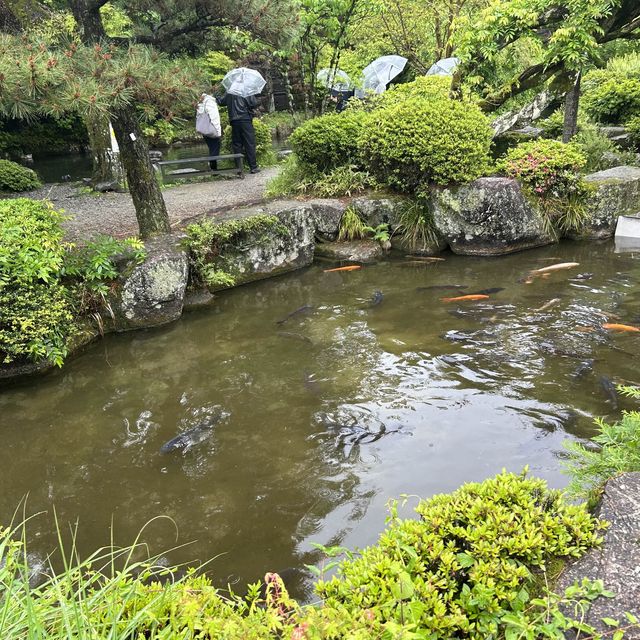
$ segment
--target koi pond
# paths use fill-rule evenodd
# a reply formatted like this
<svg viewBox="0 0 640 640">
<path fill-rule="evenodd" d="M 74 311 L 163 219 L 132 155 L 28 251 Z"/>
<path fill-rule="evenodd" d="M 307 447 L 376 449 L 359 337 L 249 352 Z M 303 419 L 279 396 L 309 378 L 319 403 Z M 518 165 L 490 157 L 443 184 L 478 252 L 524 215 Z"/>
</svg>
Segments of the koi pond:
<svg viewBox="0 0 640 640">
<path fill-rule="evenodd" d="M 145 523 L 159 515 L 142 534 L 154 553 L 164 550 L 170 563 L 214 559 L 207 568 L 221 586 L 256 581 L 268 570 L 283 572 L 293 594 L 305 600 L 311 592 L 302 565 L 319 561 L 313 543 L 364 546 L 375 541 L 384 526 L 387 499 L 407 494 L 425 497 L 508 470 L 519 471 L 525 466 L 557 488 L 568 482 L 562 471 L 564 439 L 587 439 L 595 433 L 594 417 L 614 419 L 634 402 L 615 395 L 615 383 L 639 383 L 640 334 L 606 330 L 603 323 L 640 324 L 640 261 L 632 254 L 614 254 L 613 243 L 568 243 L 498 258 L 472 258 L 443 254 L 444 261 L 427 262 L 400 257 L 347 272 L 324 272 L 337 264 L 318 262 L 308 269 L 220 293 L 213 308 L 187 314 L 177 323 L 157 330 L 108 336 L 68 362 L 61 371 L 0 392 L 0 415 L 2 424 L 0 522 L 8 524 L 22 498 L 28 494 L 26 514 L 43 512 L 28 523 L 31 552 L 43 557 L 57 546 L 53 511 L 63 526 L 78 521 L 78 547 L 83 554 L 109 543 L 112 524 L 116 544 L 131 543 Z M 580 265 L 527 279 L 529 271 L 564 261 Z M 190 447 L 164 445 L 185 431 L 197 435 Z M 442 301 L 463 295 L 481 296 L 473 301 Z"/>
</svg>

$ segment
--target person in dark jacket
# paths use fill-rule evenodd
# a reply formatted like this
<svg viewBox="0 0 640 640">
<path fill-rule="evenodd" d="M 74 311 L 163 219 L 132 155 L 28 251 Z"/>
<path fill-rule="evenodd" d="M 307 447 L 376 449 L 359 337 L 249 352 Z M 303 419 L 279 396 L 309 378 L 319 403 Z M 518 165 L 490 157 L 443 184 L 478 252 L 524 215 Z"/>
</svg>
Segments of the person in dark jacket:
<svg viewBox="0 0 640 640">
<path fill-rule="evenodd" d="M 219 105 L 227 107 L 232 133 L 232 147 L 233 153 L 244 153 L 249 165 L 251 174 L 260 172 L 257 164 L 256 151 L 256 140 L 253 119 L 258 103 L 255 96 L 244 97 L 233 94 L 226 93 L 221 97 L 217 99 Z"/>
</svg>

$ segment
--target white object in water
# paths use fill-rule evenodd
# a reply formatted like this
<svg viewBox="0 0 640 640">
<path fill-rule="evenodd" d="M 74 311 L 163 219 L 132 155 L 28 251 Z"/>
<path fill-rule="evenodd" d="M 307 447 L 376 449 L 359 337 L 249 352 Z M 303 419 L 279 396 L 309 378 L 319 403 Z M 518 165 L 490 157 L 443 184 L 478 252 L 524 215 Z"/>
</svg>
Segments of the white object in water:
<svg viewBox="0 0 640 640">
<path fill-rule="evenodd" d="M 640 213 L 633 216 L 619 216 L 617 223 L 615 235 L 615 251 L 618 252 L 640 251 Z"/>
</svg>

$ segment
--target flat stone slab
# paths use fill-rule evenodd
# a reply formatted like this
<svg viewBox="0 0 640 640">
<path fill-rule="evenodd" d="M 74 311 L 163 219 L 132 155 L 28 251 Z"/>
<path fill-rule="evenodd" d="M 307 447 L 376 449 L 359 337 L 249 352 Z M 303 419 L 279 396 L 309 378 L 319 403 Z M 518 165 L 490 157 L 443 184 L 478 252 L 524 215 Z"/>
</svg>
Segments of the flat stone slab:
<svg viewBox="0 0 640 640">
<path fill-rule="evenodd" d="M 337 261 L 347 261 L 367 263 L 379 260 L 383 255 L 383 251 L 379 243 L 372 240 L 358 240 L 360 241 L 324 243 L 317 245 L 315 255 L 333 259 Z"/>
<path fill-rule="evenodd" d="M 640 621 L 640 472 L 621 474 L 607 483 L 597 515 L 611 524 L 605 534 L 602 548 L 591 551 L 571 565 L 560 577 L 556 591 L 560 592 L 585 577 L 593 580 L 600 579 L 604 582 L 605 588 L 616 594 L 614 598 L 599 598 L 592 605 L 586 616 L 585 622 L 604 632 L 611 632 L 611 628 L 604 624 L 600 619 L 607 617 L 620 621 L 620 628 L 630 625 L 624 616 L 624 611 L 635 615 Z M 624 640 L 640 640 L 640 625 L 625 630 Z"/>
</svg>

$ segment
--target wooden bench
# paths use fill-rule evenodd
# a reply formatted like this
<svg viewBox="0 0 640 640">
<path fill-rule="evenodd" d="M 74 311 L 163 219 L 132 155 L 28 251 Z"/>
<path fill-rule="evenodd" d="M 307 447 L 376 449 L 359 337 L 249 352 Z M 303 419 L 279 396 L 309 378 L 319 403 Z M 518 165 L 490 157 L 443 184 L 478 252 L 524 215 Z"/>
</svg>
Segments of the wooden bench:
<svg viewBox="0 0 640 640">
<path fill-rule="evenodd" d="M 154 163 L 163 181 L 167 177 L 188 177 L 200 175 L 219 175 L 232 174 L 244 179 L 244 158 L 243 154 L 228 154 L 226 155 L 211 156 L 162 161 Z M 209 168 L 205 170 L 199 170 L 188 167 L 184 169 L 179 169 L 171 171 L 166 171 L 167 167 L 213 161 L 223 161 L 226 160 L 234 160 L 235 167 L 231 169 L 218 169 L 214 171 Z"/>
</svg>

